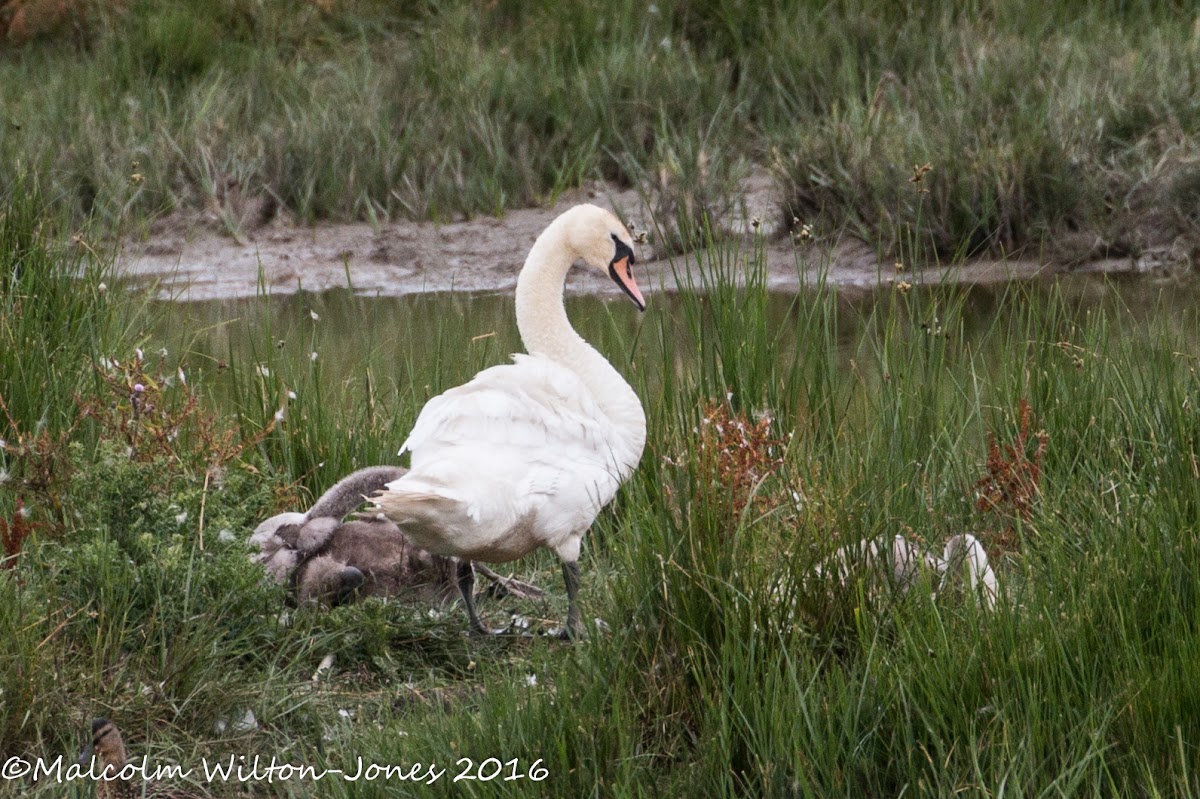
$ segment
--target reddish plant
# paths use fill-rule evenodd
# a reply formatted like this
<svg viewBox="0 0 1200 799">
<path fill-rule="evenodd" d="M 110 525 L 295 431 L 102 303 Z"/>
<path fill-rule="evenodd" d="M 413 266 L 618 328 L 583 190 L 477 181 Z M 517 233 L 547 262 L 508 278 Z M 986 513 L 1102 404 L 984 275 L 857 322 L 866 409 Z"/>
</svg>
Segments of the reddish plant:
<svg viewBox="0 0 1200 799">
<path fill-rule="evenodd" d="M 72 472 L 72 463 L 68 454 L 67 445 L 75 428 L 75 422 L 69 429 L 52 434 L 45 426 L 33 434 L 23 432 L 13 417 L 2 395 L 0 395 L 0 409 L 8 428 L 1 427 L 0 447 L 9 459 L 10 464 L 20 464 L 20 469 L 14 468 L 13 474 L 5 474 L 5 481 L 14 493 L 26 492 L 34 497 L 36 505 L 43 509 L 57 527 L 64 523 L 62 496 Z"/>
<path fill-rule="evenodd" d="M 732 411 L 727 403 L 711 402 L 705 408 L 700 434 L 699 450 L 701 473 L 715 486 L 728 493 L 731 499 L 731 512 L 734 517 L 740 516 L 752 499 L 757 511 L 764 512 L 779 506 L 784 499 L 779 492 L 754 492 L 760 483 L 777 474 L 784 464 L 784 441 L 773 434 L 771 417 L 765 413 L 755 420 Z"/>
<path fill-rule="evenodd" d="M 1050 436 L 1043 430 L 1031 432 L 1035 420 L 1029 402 L 1022 397 L 1018 404 L 1019 424 L 1017 434 L 1011 443 L 999 445 L 994 433 L 990 433 L 985 475 L 975 484 L 976 506 L 979 511 L 996 513 L 1008 519 L 1007 529 L 1010 534 L 1013 530 L 1012 520 L 1017 519 L 1027 522 L 1032 516 L 1034 504 L 1041 495 L 1040 485 L 1044 454 Z"/>
<path fill-rule="evenodd" d="M 0 518 L 0 545 L 3 549 L 3 558 L 0 562 L 0 568 L 11 569 L 15 568 L 23 543 L 37 525 L 28 522 L 22 500 L 19 496 L 11 519 Z"/>
<path fill-rule="evenodd" d="M 198 393 L 188 386 L 182 369 L 164 376 L 164 358 L 151 370 L 140 352 L 123 365 L 107 359 L 97 366 L 101 389 L 74 399 L 79 412 L 67 428 L 52 432 L 44 426 L 35 433 L 25 432 L 11 414 L 2 394 L 0 398 L 0 434 L 0 445 L 7 458 L 4 480 L 13 492 L 28 497 L 51 529 L 60 530 L 67 522 L 62 498 L 71 480 L 74 464 L 68 447 L 85 419 L 93 424 L 99 441 L 123 441 L 130 459 L 145 462 L 163 459 L 188 466 L 199 465 L 213 476 L 247 449 L 255 446 L 276 430 L 279 416 L 247 438 L 202 405 Z M 37 526 L 20 513 L 11 520 L 0 519 L 5 554 L 13 555 L 30 529 Z"/>
</svg>

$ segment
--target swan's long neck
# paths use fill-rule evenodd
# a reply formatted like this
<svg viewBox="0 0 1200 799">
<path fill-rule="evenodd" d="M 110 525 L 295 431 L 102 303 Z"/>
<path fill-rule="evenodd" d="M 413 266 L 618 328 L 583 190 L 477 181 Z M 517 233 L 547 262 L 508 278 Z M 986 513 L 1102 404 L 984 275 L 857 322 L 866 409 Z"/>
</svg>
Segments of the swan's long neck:
<svg viewBox="0 0 1200 799">
<path fill-rule="evenodd" d="M 313 519 L 328 517 L 341 519 L 364 502 L 364 498 L 381 490 L 389 483 L 402 477 L 406 472 L 404 468 L 389 466 L 375 466 L 359 470 L 342 479 L 321 496 L 308 512 L 306 517 Z"/>
<path fill-rule="evenodd" d="M 575 259 L 575 254 L 569 246 L 565 221 L 560 217 L 543 232 L 534 244 L 518 278 L 516 292 L 516 312 L 519 331 L 528 353 L 549 358 L 577 374 L 605 412 L 621 431 L 634 465 L 639 460 L 645 441 L 645 415 L 637 395 L 611 363 L 577 333 L 569 322 L 564 306 L 564 287 L 567 274 Z"/>
</svg>

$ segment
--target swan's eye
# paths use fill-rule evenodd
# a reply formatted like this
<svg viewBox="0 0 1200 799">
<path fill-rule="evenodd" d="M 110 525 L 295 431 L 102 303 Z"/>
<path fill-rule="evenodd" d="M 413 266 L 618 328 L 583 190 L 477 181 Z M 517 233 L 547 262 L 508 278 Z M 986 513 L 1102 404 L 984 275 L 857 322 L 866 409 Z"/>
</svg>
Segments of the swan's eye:
<svg viewBox="0 0 1200 799">
<path fill-rule="evenodd" d="M 615 264 L 624 258 L 628 259 L 628 266 L 632 266 L 636 262 L 632 248 L 618 237 L 614 232 L 610 234 L 615 246 L 615 253 L 609 265 Z"/>
</svg>

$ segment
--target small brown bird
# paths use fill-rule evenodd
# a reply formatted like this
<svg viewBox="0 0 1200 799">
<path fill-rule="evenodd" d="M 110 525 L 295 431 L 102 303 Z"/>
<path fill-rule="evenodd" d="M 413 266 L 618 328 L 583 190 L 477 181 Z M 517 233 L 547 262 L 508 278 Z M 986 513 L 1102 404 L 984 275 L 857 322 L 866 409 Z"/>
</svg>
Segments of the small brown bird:
<svg viewBox="0 0 1200 799">
<path fill-rule="evenodd" d="M 184 787 L 170 784 L 164 781 L 147 781 L 140 768 L 125 768 L 129 765 L 127 750 L 122 736 L 116 725 L 107 718 L 95 718 L 92 723 L 92 738 L 80 759 L 80 765 L 96 776 L 96 799 L 141 799 L 146 796 L 152 799 L 198 799 L 208 794 L 194 792 Z"/>
<path fill-rule="evenodd" d="M 132 782 L 120 775 L 127 763 L 127 752 L 121 735 L 116 725 L 106 718 L 95 718 L 92 723 L 92 739 L 81 760 L 82 765 L 95 759 L 94 773 L 98 774 L 96 793 L 97 799 L 131 799 L 140 795 L 140 791 L 136 790 Z"/>
</svg>

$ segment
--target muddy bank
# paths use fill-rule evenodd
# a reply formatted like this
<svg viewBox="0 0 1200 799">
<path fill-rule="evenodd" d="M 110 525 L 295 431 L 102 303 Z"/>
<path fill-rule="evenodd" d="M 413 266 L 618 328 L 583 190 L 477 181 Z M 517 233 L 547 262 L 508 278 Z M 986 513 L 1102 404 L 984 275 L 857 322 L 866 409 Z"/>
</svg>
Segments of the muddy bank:
<svg viewBox="0 0 1200 799">
<path fill-rule="evenodd" d="M 636 191 L 615 191 L 597 187 L 566 193 L 552 207 L 512 210 L 501 218 L 481 218 L 444 224 L 425 222 L 389 222 L 376 227 L 366 223 L 299 225 L 281 221 L 234 238 L 206 225 L 166 224 L 144 241 L 126 243 L 119 263 L 123 273 L 141 282 L 155 283 L 160 298 L 193 301 L 254 297 L 261 285 L 272 295 L 350 287 L 366 296 L 392 296 L 438 291 L 510 292 L 532 242 L 557 214 L 574 203 L 591 202 L 621 212 L 636 230 L 654 230 L 652 214 Z M 738 211 L 721 223 L 726 232 L 742 238 L 749 248 L 755 234 L 763 237 L 769 289 L 789 292 L 822 276 L 830 283 L 842 287 L 870 288 L 896 281 L 993 283 L 1062 272 L 1032 260 L 982 261 L 959 267 L 927 269 L 897 277 L 892 262 L 881 263 L 876 253 L 859 241 L 798 244 L 780 230 L 769 180 L 751 176 Z M 694 253 L 660 257 L 651 244 L 639 245 L 638 281 L 647 291 L 675 290 L 679 283 L 698 283 Z M 568 293 L 603 293 L 614 288 L 603 276 L 576 269 L 569 274 Z M 1082 272 L 1139 272 L 1146 266 L 1129 258 L 1089 263 Z"/>
</svg>

